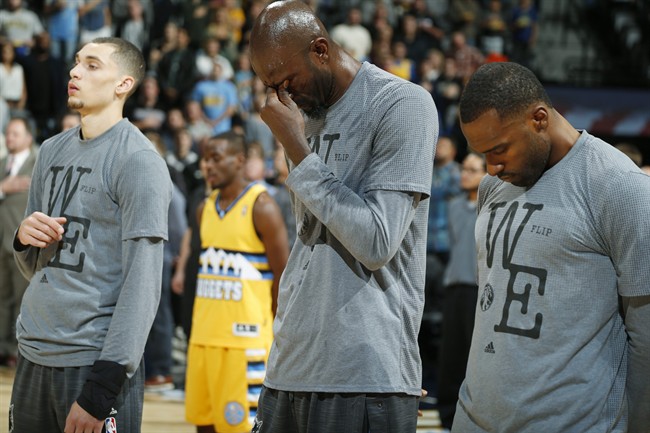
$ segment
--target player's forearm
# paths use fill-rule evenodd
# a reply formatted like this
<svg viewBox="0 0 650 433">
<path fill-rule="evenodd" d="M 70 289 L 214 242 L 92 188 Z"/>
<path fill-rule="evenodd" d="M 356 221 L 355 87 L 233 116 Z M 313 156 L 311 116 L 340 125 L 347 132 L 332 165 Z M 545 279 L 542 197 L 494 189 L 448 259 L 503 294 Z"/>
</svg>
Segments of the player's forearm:
<svg viewBox="0 0 650 433">
<path fill-rule="evenodd" d="M 370 191 L 362 198 L 337 179 L 316 155 L 311 155 L 292 171 L 285 183 L 307 207 L 329 230 L 354 258 L 371 270 L 379 269 L 391 260 L 402 242 L 406 232 L 414 217 L 417 201 L 414 196 L 406 192 L 378 190 Z"/>
<path fill-rule="evenodd" d="M 127 376 L 131 377 L 135 372 L 140 362 L 148 335 L 159 305 L 162 280 L 163 249 L 164 243 L 162 239 L 156 238 L 140 238 L 123 241 L 122 247 L 123 284 L 99 360 L 115 362 L 126 367 Z"/>
</svg>

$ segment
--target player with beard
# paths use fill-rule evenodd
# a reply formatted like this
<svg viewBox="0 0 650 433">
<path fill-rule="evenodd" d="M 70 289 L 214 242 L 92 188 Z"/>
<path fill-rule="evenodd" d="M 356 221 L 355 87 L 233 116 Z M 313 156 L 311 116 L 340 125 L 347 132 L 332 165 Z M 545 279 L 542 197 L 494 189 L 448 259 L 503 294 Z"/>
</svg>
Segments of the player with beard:
<svg viewBox="0 0 650 433">
<path fill-rule="evenodd" d="M 426 230 L 434 151 L 438 133 L 437 112 L 431 96 L 424 89 L 388 73 L 368 63 L 360 63 L 333 42 L 311 9 L 301 1 L 272 2 L 258 17 L 250 37 L 250 52 L 253 69 L 268 88 L 266 103 L 260 113 L 286 151 L 291 171 L 285 182 L 291 194 L 299 232 L 280 284 L 274 336 L 254 431 L 288 433 L 302 431 L 335 433 L 386 432 L 415 432 L 421 388 L 421 365 L 417 341 L 423 306 L 426 253 Z"/>
<path fill-rule="evenodd" d="M 531 71 L 516 63 L 490 63 L 479 68 L 465 87 L 460 102 L 460 125 L 471 149 L 486 156 L 488 175 L 480 182 L 476 231 L 478 254 L 478 302 L 466 378 L 461 388 L 452 432 L 471 433 L 596 432 L 644 433 L 650 425 L 650 221 L 650 179 L 624 153 L 585 131 L 577 130 L 555 110 L 544 88 Z"/>
<path fill-rule="evenodd" d="M 23 274 L 30 280 L 17 324 L 19 357 L 10 406 L 10 432 L 85 432 L 118 431 L 139 432 L 142 416 L 144 373 L 142 358 L 146 340 L 157 309 L 161 290 L 163 244 L 167 237 L 167 212 L 171 197 L 171 181 L 165 164 L 150 141 L 122 115 L 124 104 L 144 76 L 145 66 L 141 52 L 129 42 L 115 38 L 98 38 L 82 47 L 70 72 L 68 106 L 81 114 L 81 124 L 53 137 L 42 144 L 33 174 L 26 214 L 14 238 L 14 253 Z"/>
</svg>

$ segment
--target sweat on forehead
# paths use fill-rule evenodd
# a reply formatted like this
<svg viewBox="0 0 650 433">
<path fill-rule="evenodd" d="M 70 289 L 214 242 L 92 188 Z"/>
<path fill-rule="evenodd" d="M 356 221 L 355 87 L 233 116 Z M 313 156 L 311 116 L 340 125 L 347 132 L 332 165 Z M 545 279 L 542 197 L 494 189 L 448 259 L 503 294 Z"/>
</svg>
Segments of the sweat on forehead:
<svg viewBox="0 0 650 433">
<path fill-rule="evenodd" d="M 270 4 L 263 10 L 254 26 L 251 37 L 251 51 L 268 49 L 287 48 L 304 45 L 318 36 L 324 36 L 326 32 L 322 24 L 307 5 L 300 1 L 283 1 Z"/>
</svg>

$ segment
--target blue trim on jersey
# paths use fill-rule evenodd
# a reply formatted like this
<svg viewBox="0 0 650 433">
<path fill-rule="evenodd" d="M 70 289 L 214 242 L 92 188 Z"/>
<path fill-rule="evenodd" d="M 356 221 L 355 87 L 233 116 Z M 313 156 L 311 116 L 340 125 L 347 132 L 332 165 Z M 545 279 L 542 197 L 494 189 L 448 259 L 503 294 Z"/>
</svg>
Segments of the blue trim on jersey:
<svg viewBox="0 0 650 433">
<path fill-rule="evenodd" d="M 240 194 L 236 197 L 234 201 L 230 203 L 228 207 L 224 210 L 221 209 L 219 205 L 221 190 L 217 195 L 215 202 L 215 210 L 220 219 L 223 219 L 226 215 L 237 203 L 246 193 L 252 186 L 257 184 L 259 182 L 255 181 L 247 185 Z"/>
<path fill-rule="evenodd" d="M 256 385 L 249 384 L 248 387 L 248 392 L 249 394 L 258 395 L 261 393 L 262 389 L 263 386 L 260 384 L 254 384 Z"/>
<path fill-rule="evenodd" d="M 248 361 L 247 371 L 264 371 L 266 367 L 264 361 L 252 361 L 254 362 Z"/>
<path fill-rule="evenodd" d="M 264 280 L 273 280 L 273 273 L 270 271 L 261 271 L 263 281 Z"/>
</svg>

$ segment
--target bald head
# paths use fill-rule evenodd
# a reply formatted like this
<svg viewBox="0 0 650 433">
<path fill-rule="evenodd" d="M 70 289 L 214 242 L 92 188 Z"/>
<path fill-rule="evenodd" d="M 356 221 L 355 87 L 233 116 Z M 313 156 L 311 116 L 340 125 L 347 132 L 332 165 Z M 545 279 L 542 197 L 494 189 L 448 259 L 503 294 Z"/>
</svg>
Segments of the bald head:
<svg viewBox="0 0 650 433">
<path fill-rule="evenodd" d="M 280 1 L 269 4 L 259 15 L 251 32 L 250 45 L 251 56 L 262 51 L 287 51 L 291 52 L 295 49 L 306 47 L 315 39 L 319 37 L 330 39 L 323 24 L 315 15 L 312 9 L 302 1 L 296 0 L 288 1 Z"/>
<path fill-rule="evenodd" d="M 252 30 L 250 40 L 250 58 L 252 68 L 267 88 L 286 91 L 299 108 L 312 118 L 322 117 L 328 108 L 343 95 L 362 65 L 331 40 L 324 26 L 307 4 L 300 1 L 292 0 L 275 2 L 267 6 L 259 15 Z"/>
</svg>

